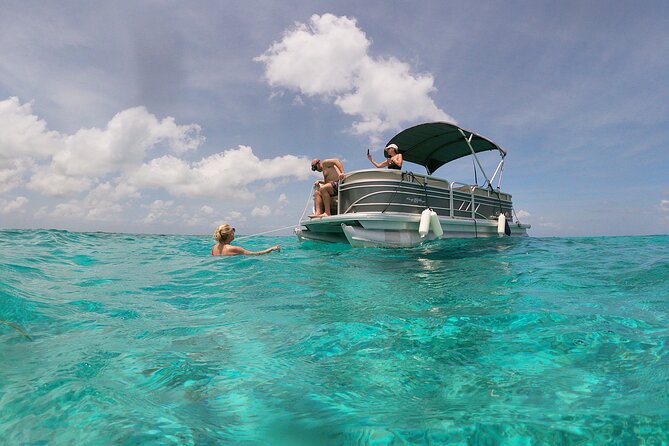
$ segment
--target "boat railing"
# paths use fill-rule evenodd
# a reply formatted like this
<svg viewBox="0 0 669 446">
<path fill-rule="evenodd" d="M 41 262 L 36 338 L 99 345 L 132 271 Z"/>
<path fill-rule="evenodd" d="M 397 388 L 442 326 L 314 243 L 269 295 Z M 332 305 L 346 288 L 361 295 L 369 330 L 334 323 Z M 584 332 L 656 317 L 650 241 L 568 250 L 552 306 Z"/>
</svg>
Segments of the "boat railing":
<svg viewBox="0 0 669 446">
<path fill-rule="evenodd" d="M 464 217 L 474 219 L 486 219 L 490 217 L 479 212 L 481 208 L 481 202 L 476 200 L 476 196 L 482 194 L 486 195 L 487 189 L 461 182 L 449 182 L 445 180 L 410 172 L 401 172 L 402 176 L 398 178 L 388 178 L 386 170 L 381 180 L 397 182 L 394 186 L 375 190 L 358 197 L 351 203 L 347 203 L 346 208 L 342 209 L 342 202 L 340 194 L 338 197 L 337 210 L 339 214 L 355 213 L 355 208 L 362 209 L 375 206 L 386 206 L 383 212 L 390 207 L 399 204 L 392 201 L 392 197 L 401 189 L 403 195 L 414 195 L 422 198 L 426 194 L 419 194 L 404 187 L 401 183 L 406 182 L 417 184 L 426 188 L 431 187 L 430 196 L 441 195 L 442 199 L 447 200 L 448 208 L 429 206 L 442 215 L 447 215 L 451 218 L 460 218 Z M 391 199 L 387 202 L 376 201 L 368 202 L 370 197 L 387 195 L 391 193 Z M 368 177 L 363 179 L 362 183 L 358 186 L 356 181 L 348 187 L 349 190 L 367 187 L 363 184 L 374 180 Z M 401 206 L 420 209 L 427 205 L 426 201 L 424 205 L 403 203 Z M 455 199 L 457 199 L 460 207 L 456 208 Z M 358 171 L 364 174 L 370 172 Z M 341 186 L 338 194 L 342 193 Z M 458 198 L 455 197 L 457 191 Z"/>
<path fill-rule="evenodd" d="M 471 211 L 471 218 L 475 220 L 476 213 L 480 205 L 475 205 L 474 196 L 474 191 L 477 187 L 465 183 L 457 182 L 449 182 L 450 208 L 450 217 L 454 219 L 454 195 L 453 193 L 454 185 L 461 185 L 454 188 L 463 192 L 468 191 L 470 196 L 470 201 L 467 205 L 467 207 L 464 212 Z M 465 204 L 464 200 L 461 206 Z"/>
</svg>

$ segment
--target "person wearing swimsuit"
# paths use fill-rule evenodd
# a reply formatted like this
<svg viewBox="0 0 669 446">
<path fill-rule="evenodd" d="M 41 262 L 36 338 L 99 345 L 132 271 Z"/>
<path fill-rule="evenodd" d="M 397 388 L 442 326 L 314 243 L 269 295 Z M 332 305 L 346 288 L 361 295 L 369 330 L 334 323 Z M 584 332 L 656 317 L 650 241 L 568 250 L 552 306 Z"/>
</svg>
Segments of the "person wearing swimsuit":
<svg viewBox="0 0 669 446">
<path fill-rule="evenodd" d="M 403 158 L 401 153 L 399 153 L 398 146 L 394 144 L 389 144 L 384 150 L 384 155 L 387 159 L 379 164 L 373 160 L 369 150 L 367 154 L 368 159 L 378 168 L 382 168 L 387 166 L 389 170 L 390 169 L 401 170 L 403 162 Z"/>
<path fill-rule="evenodd" d="M 230 244 L 234 240 L 235 230 L 236 229 L 227 224 L 221 224 L 214 232 L 214 237 L 218 242 L 218 244 L 213 246 L 211 250 L 211 255 L 216 256 L 252 255 L 260 255 L 269 253 L 273 251 L 280 252 L 280 245 L 276 245 L 261 251 L 249 251 L 239 246 L 234 246 Z"/>
<path fill-rule="evenodd" d="M 332 197 L 336 197 L 338 193 L 339 181 L 345 177 L 343 165 L 340 160 L 334 158 L 324 160 L 314 159 L 311 163 L 311 167 L 312 171 L 322 172 L 324 179 L 314 182 L 314 213 L 308 216 L 310 218 L 318 218 L 331 215 L 331 205 Z"/>
</svg>

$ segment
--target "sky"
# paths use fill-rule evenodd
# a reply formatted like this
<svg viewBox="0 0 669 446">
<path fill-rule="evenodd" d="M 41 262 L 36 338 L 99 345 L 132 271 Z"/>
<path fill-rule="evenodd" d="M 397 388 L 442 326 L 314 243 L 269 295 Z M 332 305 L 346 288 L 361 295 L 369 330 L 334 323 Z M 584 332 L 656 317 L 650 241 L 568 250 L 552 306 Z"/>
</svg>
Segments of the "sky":
<svg viewBox="0 0 669 446">
<path fill-rule="evenodd" d="M 319 177 L 309 169 L 310 159 L 340 158 L 347 171 L 372 168 L 366 157 L 367 148 L 380 161 L 385 143 L 404 128 L 428 121 L 450 121 L 495 141 L 507 151 L 501 190 L 513 194 L 514 209 L 522 222 L 532 224 L 531 236 L 593 236 L 669 234 L 669 2 L 661 1 L 335 1 L 118 1 L 114 2 L 3 0 L 0 16 L 0 228 L 35 228 L 134 233 L 211 234 L 220 223 L 231 223 L 241 235 L 282 229 L 274 234 L 288 234 L 310 204 L 311 185 Z M 452 181 L 474 182 L 471 159 L 443 166 L 435 175 Z M 406 163 L 404 169 L 424 174 L 423 167 Z M 490 175 L 497 160 L 483 159 Z"/>
</svg>

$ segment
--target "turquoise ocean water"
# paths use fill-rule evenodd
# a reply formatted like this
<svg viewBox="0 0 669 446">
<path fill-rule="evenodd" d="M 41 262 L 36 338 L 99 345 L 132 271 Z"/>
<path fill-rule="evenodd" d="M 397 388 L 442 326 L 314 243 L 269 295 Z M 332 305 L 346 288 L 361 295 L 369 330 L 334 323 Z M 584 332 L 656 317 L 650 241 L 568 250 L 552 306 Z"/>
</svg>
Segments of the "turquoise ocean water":
<svg viewBox="0 0 669 446">
<path fill-rule="evenodd" d="M 441 241 L 405 250 L 355 249 L 343 245 L 301 244 L 292 237 L 258 237 L 239 241 L 246 248 L 259 249 L 281 242 L 283 252 L 257 257 L 212 258 L 208 255 L 213 241 L 205 236 L 164 236 L 0 230 L 0 411 L 0 444 L 157 444 L 315 445 L 330 444 L 520 444 L 668 444 L 669 434 L 669 236 L 597 238 L 538 238 Z"/>
</svg>

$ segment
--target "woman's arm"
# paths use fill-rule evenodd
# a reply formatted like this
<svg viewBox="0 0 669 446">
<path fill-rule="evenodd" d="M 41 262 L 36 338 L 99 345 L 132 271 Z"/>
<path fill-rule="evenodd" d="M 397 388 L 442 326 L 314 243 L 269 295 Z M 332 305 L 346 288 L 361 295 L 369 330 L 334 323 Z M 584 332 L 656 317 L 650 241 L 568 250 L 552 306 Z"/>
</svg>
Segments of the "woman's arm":
<svg viewBox="0 0 669 446">
<path fill-rule="evenodd" d="M 394 164 L 398 166 L 401 169 L 403 162 L 403 158 L 402 154 L 396 154 L 392 159 Z"/>
<path fill-rule="evenodd" d="M 368 154 L 368 159 L 378 168 L 386 167 L 389 163 L 389 162 L 391 160 L 387 159 L 381 163 L 378 163 L 373 160 L 371 154 Z"/>
<path fill-rule="evenodd" d="M 250 251 L 238 246 L 230 246 L 228 249 L 231 255 L 260 255 L 267 254 L 273 251 L 280 251 L 280 245 L 276 245 L 261 251 Z"/>
</svg>

